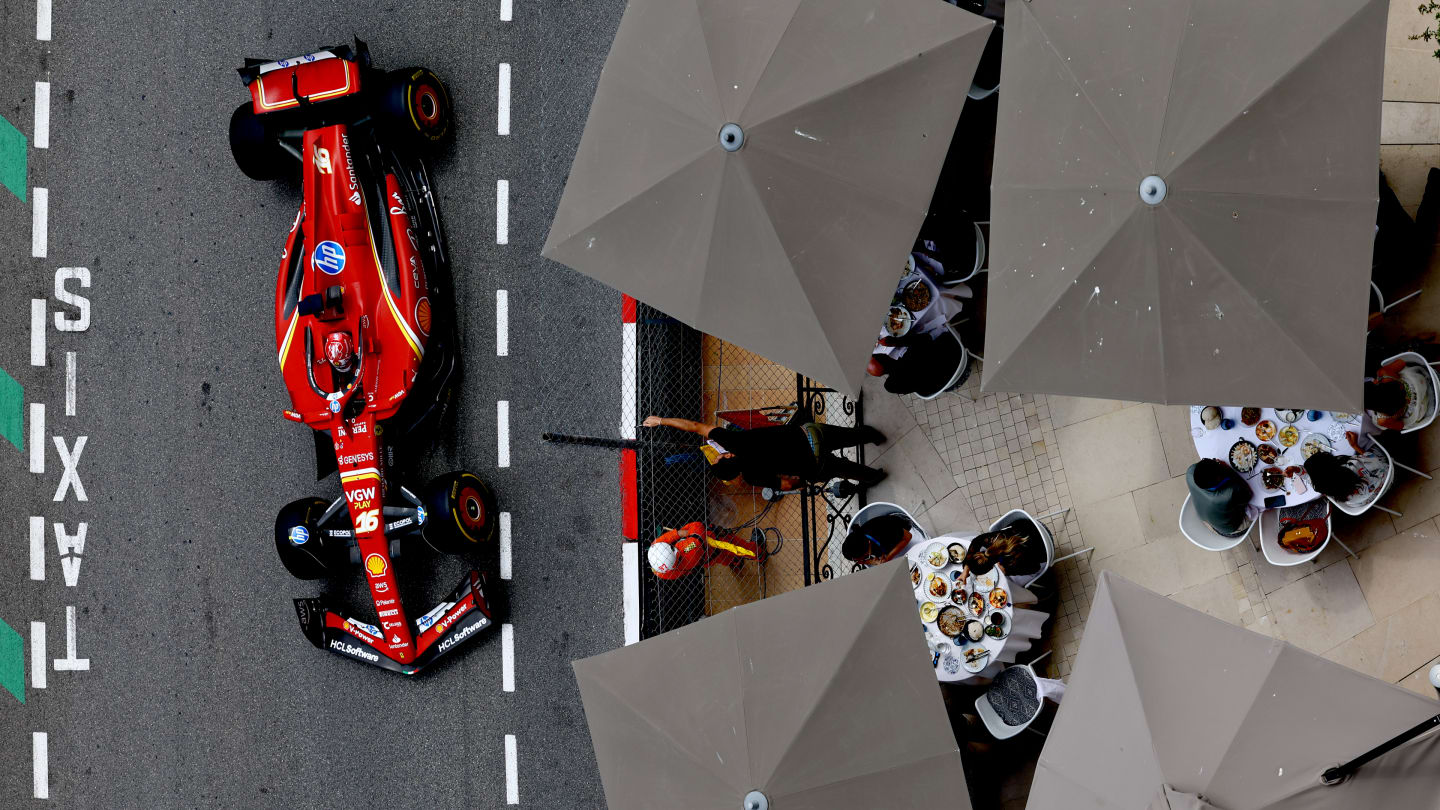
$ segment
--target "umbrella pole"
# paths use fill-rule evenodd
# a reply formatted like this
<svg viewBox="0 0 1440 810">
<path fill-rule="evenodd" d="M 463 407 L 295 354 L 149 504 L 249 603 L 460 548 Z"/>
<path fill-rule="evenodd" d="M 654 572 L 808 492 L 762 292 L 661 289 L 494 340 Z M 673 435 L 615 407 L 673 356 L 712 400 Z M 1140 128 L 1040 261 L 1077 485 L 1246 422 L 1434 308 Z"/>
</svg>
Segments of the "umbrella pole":
<svg viewBox="0 0 1440 810">
<path fill-rule="evenodd" d="M 1371 750 L 1350 761 L 1327 770 L 1321 776 L 1322 783 L 1331 786 L 1341 783 L 1363 766 L 1374 759 L 1435 728 L 1440 727 L 1440 715 L 1436 715 Z"/>
</svg>

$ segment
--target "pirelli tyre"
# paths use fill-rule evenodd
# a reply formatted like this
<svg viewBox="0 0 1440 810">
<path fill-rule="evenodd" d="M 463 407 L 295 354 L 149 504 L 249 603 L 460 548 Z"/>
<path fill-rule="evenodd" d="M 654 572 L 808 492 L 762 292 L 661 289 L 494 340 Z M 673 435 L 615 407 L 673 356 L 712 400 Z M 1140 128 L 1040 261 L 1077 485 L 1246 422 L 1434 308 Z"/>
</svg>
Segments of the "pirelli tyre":
<svg viewBox="0 0 1440 810">
<path fill-rule="evenodd" d="M 247 102 L 236 108 L 229 123 L 229 137 L 232 155 L 237 165 L 246 176 L 252 179 L 264 181 L 277 179 L 294 168 L 295 159 L 280 146 L 278 139 L 261 118 L 254 113 L 251 103 Z"/>
<path fill-rule="evenodd" d="M 469 472 L 457 471 L 433 478 L 423 489 L 422 498 L 428 514 L 421 532 L 428 545 L 439 552 L 449 554 L 489 553 L 494 545 L 493 540 L 496 528 L 496 504 L 493 492 L 479 477 Z"/>
<path fill-rule="evenodd" d="M 277 552 L 285 568 L 298 579 L 314 580 L 339 571 L 343 567 L 347 550 L 327 538 L 326 534 L 319 530 L 317 523 L 328 507 L 326 501 L 316 498 L 306 498 L 291 502 L 280 510 L 275 520 L 275 541 Z"/>
<path fill-rule="evenodd" d="M 420 67 L 411 67 L 388 72 L 379 100 L 380 111 L 393 128 L 401 133 L 418 138 L 421 142 L 440 143 L 453 134 L 453 107 L 448 90 L 442 81 L 430 70 Z"/>
</svg>

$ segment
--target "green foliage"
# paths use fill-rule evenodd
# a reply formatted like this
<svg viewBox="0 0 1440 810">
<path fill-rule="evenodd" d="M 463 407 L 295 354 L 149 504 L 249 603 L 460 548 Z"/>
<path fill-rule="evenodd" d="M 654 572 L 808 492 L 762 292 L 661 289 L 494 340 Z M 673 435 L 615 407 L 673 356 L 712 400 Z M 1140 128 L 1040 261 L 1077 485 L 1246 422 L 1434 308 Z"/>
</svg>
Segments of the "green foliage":
<svg viewBox="0 0 1440 810">
<path fill-rule="evenodd" d="M 1440 43 L 1440 2 L 1424 2 L 1417 7 L 1419 12 L 1434 21 L 1434 27 L 1428 26 L 1423 32 L 1409 36 L 1409 40 L 1415 40 Z M 1440 60 L 1440 48 L 1433 53 L 1436 58 Z"/>
</svg>

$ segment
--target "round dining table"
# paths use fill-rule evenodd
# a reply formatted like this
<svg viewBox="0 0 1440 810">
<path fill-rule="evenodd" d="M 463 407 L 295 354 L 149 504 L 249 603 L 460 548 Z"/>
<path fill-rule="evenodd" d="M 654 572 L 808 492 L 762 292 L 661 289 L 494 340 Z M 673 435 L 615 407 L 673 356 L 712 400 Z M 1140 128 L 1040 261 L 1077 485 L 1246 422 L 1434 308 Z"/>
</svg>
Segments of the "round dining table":
<svg viewBox="0 0 1440 810">
<path fill-rule="evenodd" d="M 1287 421 L 1273 408 L 1259 408 L 1259 418 L 1254 425 L 1243 424 L 1240 406 L 1219 406 L 1224 419 L 1234 421 L 1234 426 L 1227 430 L 1223 427 L 1207 428 L 1202 421 L 1203 406 L 1190 406 L 1191 434 L 1199 457 L 1220 460 L 1233 468 L 1249 483 L 1252 495 L 1251 505 L 1259 510 L 1267 509 L 1266 499 L 1284 495 L 1283 506 L 1294 506 L 1310 502 L 1322 496 L 1311 485 L 1303 467 L 1307 452 L 1317 449 L 1326 450 L 1338 456 L 1351 456 L 1355 452 L 1345 434 L 1352 431 L 1359 437 L 1374 430 L 1368 427 L 1369 420 L 1362 414 L 1304 411 L 1292 422 Z M 1237 463 L 1246 451 L 1235 449 L 1242 441 L 1258 451 L 1261 445 L 1268 445 L 1279 454 L 1271 464 L 1255 458 L 1253 467 L 1247 470 Z M 1262 474 L 1268 468 L 1277 468 L 1283 477 L 1278 487 L 1267 487 Z M 1288 436 L 1281 432 L 1292 427 L 1295 433 Z M 1285 442 L 1287 438 L 1295 439 L 1287 446 Z M 1232 450 L 1238 457 L 1232 460 Z"/>
</svg>

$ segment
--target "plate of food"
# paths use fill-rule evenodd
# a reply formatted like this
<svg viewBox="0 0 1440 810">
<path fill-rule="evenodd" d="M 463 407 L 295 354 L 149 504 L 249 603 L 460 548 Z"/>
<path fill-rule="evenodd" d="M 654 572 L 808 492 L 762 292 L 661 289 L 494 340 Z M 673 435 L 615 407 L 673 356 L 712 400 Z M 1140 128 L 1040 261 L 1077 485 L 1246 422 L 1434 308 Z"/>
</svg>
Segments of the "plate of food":
<svg viewBox="0 0 1440 810">
<path fill-rule="evenodd" d="M 961 638 L 973 644 L 982 641 L 985 635 L 983 623 L 979 620 L 975 619 L 969 619 L 964 622 L 962 630 Z"/>
<path fill-rule="evenodd" d="M 1266 464 L 1274 464 L 1281 454 L 1280 450 L 1272 445 L 1268 444 L 1259 444 L 1256 449 L 1256 453 L 1260 462 Z"/>
<path fill-rule="evenodd" d="M 1357 414 L 1346 412 L 1330 412 L 1332 419 L 1338 422 L 1345 423 L 1353 422 Z"/>
<path fill-rule="evenodd" d="M 944 545 L 936 541 L 926 548 L 922 558 L 927 565 L 933 569 L 939 570 L 949 563 L 949 557 Z"/>
<path fill-rule="evenodd" d="M 921 579 L 921 572 L 919 566 L 915 563 L 911 562 L 909 566 L 909 570 L 912 583 L 912 587 L 919 587 Z"/>
<path fill-rule="evenodd" d="M 991 607 L 998 610 L 1005 608 L 1008 604 L 1008 593 L 1002 588 L 996 588 L 989 592 L 988 601 Z"/>
<path fill-rule="evenodd" d="M 969 594 L 965 589 L 957 584 L 952 584 L 950 596 L 950 601 L 955 604 L 963 607 L 967 602 Z"/>
<path fill-rule="evenodd" d="M 1262 482 L 1266 489 L 1273 490 L 1280 490 L 1284 488 L 1285 475 L 1283 470 L 1278 467 L 1271 466 L 1262 470 L 1261 477 Z"/>
<path fill-rule="evenodd" d="M 1205 406 L 1200 412 L 1200 417 L 1201 423 L 1206 430 L 1214 430 L 1220 427 L 1223 416 L 1223 410 L 1218 406 Z"/>
<path fill-rule="evenodd" d="M 953 606 L 945 606 L 938 611 L 936 622 L 936 627 L 945 636 L 955 638 L 960 636 L 967 620 L 962 610 Z"/>
<path fill-rule="evenodd" d="M 963 665 L 967 672 L 977 673 L 983 670 L 988 663 L 990 655 L 989 650 L 982 646 L 977 646 L 963 651 Z"/>
<path fill-rule="evenodd" d="M 981 594 L 972 592 L 967 603 L 967 608 L 971 616 L 978 618 L 984 615 L 986 607 L 986 598 Z"/>
<path fill-rule="evenodd" d="M 1260 421 L 1261 417 L 1262 409 L 1254 407 L 1243 407 L 1241 410 L 1241 422 L 1246 426 L 1254 426 Z"/>
<path fill-rule="evenodd" d="M 931 573 L 926 577 L 925 591 L 926 595 L 933 600 L 943 602 L 948 598 L 950 591 L 950 581 L 946 576 L 936 573 Z"/>
<path fill-rule="evenodd" d="M 919 610 L 922 621 L 929 623 L 934 623 L 938 616 L 940 610 L 940 606 L 933 602 L 926 601 L 920 605 Z"/>
<path fill-rule="evenodd" d="M 1305 409 L 1276 409 L 1276 417 L 1287 424 L 1296 423 L 1305 413 Z"/>
<path fill-rule="evenodd" d="M 1329 437 L 1323 434 L 1311 433 L 1305 436 L 1301 444 L 1301 453 L 1303 458 L 1307 460 L 1317 453 L 1324 452 L 1333 452 L 1333 447 Z"/>
<path fill-rule="evenodd" d="M 996 573 L 992 570 L 991 572 L 981 575 L 975 575 L 973 590 L 980 593 L 985 593 L 994 589 L 997 583 Z"/>
<path fill-rule="evenodd" d="M 917 279 L 905 284 L 901 294 L 902 305 L 912 313 L 919 313 L 931 304 L 932 298 L 931 291 L 923 279 Z"/>
<path fill-rule="evenodd" d="M 1255 432 L 1256 436 L 1261 442 L 1265 442 L 1275 437 L 1277 429 L 1275 423 L 1269 420 L 1262 420 L 1255 427 Z"/>
<path fill-rule="evenodd" d="M 886 331 L 893 337 L 901 337 L 908 334 L 914 322 L 914 315 L 902 305 L 891 306 L 885 324 Z"/>
<path fill-rule="evenodd" d="M 1010 632 L 1010 621 L 1004 612 L 1000 610 L 994 610 L 986 618 L 983 630 L 984 635 L 997 640 L 1007 638 Z"/>
<path fill-rule="evenodd" d="M 1236 471 L 1243 474 L 1252 471 L 1256 465 L 1258 456 L 1255 445 L 1243 439 L 1236 442 L 1229 451 L 1229 462 Z"/>
<path fill-rule="evenodd" d="M 1281 444 L 1287 448 L 1295 446 L 1299 442 L 1300 436 L 1299 429 L 1292 425 L 1288 425 L 1278 432 L 1278 439 Z"/>
<path fill-rule="evenodd" d="M 958 542 L 952 542 L 946 547 L 949 561 L 950 563 L 959 564 L 963 563 L 966 552 L 966 546 Z"/>
</svg>

